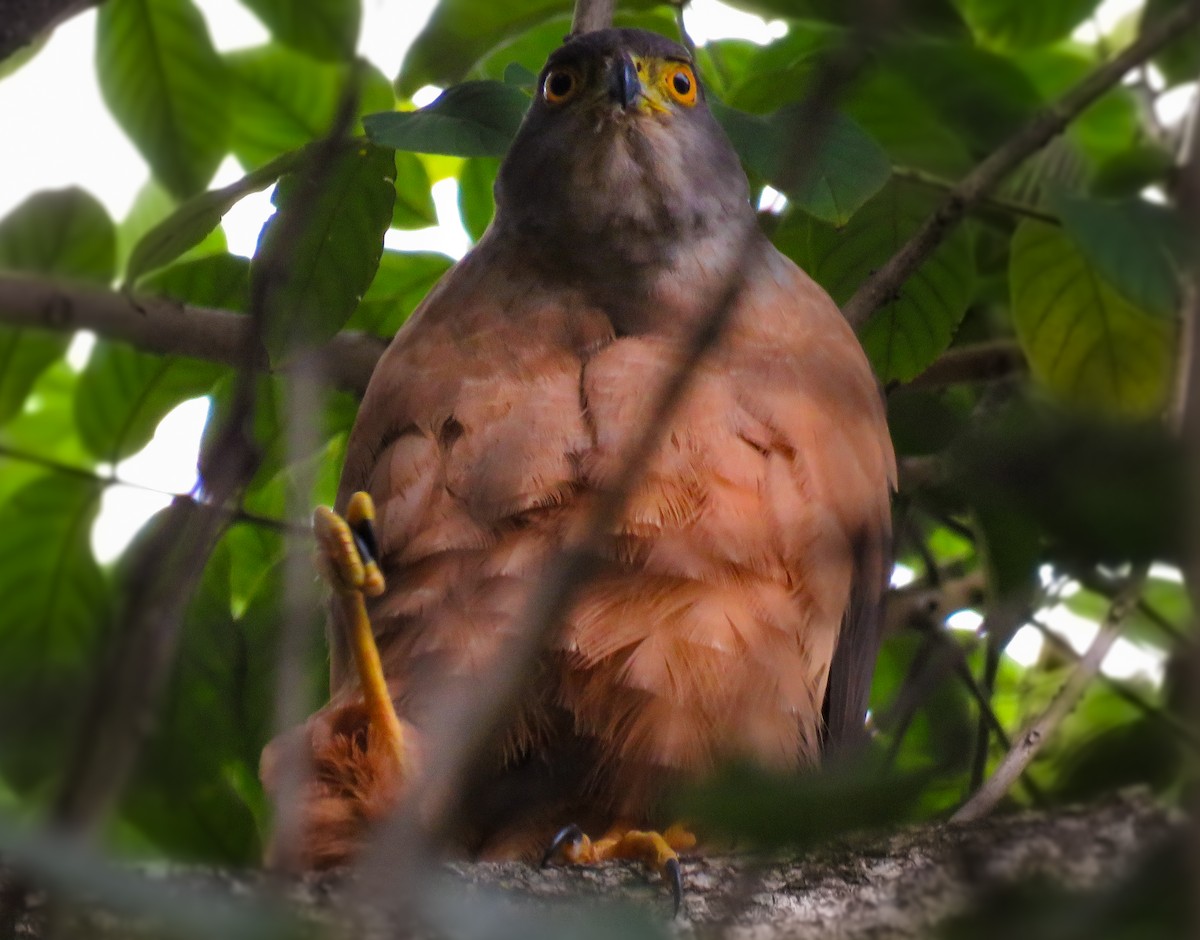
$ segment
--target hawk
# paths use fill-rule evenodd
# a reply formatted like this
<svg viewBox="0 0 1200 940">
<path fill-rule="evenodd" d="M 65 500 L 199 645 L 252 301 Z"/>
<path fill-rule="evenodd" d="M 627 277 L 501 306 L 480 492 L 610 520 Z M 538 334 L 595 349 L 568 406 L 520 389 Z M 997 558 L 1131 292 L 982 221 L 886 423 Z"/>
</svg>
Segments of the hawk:
<svg viewBox="0 0 1200 940">
<path fill-rule="evenodd" d="M 621 834 L 659 826 L 663 792 L 734 758 L 781 770 L 812 765 L 824 747 L 861 733 L 877 641 L 879 604 L 890 566 L 890 498 L 896 470 L 879 388 L 856 337 L 829 296 L 761 233 L 740 159 L 710 111 L 688 50 L 652 32 L 613 28 L 567 38 L 541 71 L 532 105 L 498 173 L 495 220 L 480 241 L 435 287 L 396 336 L 375 370 L 349 441 L 337 508 L 317 520 L 337 596 L 331 633 L 331 701 L 291 735 L 310 754 L 315 772 L 304 798 L 304 863 L 320 867 L 342 862 L 362 840 L 366 826 L 403 796 L 404 765 L 432 746 L 424 730 L 432 697 L 485 681 L 548 564 L 576 533 L 591 501 L 611 483 L 692 334 L 732 285 L 735 291 L 724 338 L 703 360 L 578 595 L 460 810 L 454 848 L 471 857 L 536 859 L 564 826 L 578 858 L 581 832 Z M 279 743 L 264 752 L 263 781 L 274 786 Z M 363 582 L 355 542 L 383 575 Z M 374 502 L 374 534 L 364 528 Z"/>
</svg>

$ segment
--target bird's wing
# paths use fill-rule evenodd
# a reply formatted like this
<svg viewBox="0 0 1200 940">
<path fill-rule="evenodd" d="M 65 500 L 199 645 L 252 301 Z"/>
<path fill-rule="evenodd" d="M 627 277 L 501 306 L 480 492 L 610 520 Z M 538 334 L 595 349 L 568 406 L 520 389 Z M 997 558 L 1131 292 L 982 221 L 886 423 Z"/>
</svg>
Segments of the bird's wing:
<svg viewBox="0 0 1200 940">
<path fill-rule="evenodd" d="M 600 740 L 620 743 L 610 757 L 654 776 L 655 768 L 705 769 L 718 757 L 741 753 L 762 762 L 785 766 L 817 754 L 828 678 L 831 730 L 839 733 L 861 719 L 874 656 L 874 626 L 867 619 L 890 537 L 889 481 L 894 478 L 894 462 L 878 388 L 856 338 L 826 294 L 789 261 L 772 250 L 759 269 L 752 271 L 724 344 L 698 373 L 686 402 L 662 436 L 662 445 L 632 499 L 616 541 L 617 564 L 588 588 L 563 641 L 570 660 L 563 694 L 581 729 Z M 598 442 L 584 464 L 587 485 L 601 487 L 611 480 L 653 399 L 649 378 L 670 370 L 677 350 L 661 337 L 621 337 L 593 357 L 583 370 L 587 412 Z"/>
<path fill-rule="evenodd" d="M 370 607 L 388 677 L 407 696 L 421 674 L 435 672 L 469 678 L 477 673 L 519 611 L 533 574 L 559 543 L 557 518 L 577 484 L 577 460 L 592 444 L 580 407 L 579 375 L 586 352 L 612 339 L 610 321 L 568 292 L 546 290 L 534 278 L 506 279 L 511 267 L 490 256 L 483 242 L 428 297 L 383 356 L 375 372 L 351 435 L 339 495 L 341 504 L 357 489 L 369 491 L 377 506 L 377 534 L 388 591 Z M 331 679 L 336 689 L 347 677 L 347 654 L 336 623 L 331 638 Z M 439 671 L 421 667 L 436 658 Z"/>
</svg>

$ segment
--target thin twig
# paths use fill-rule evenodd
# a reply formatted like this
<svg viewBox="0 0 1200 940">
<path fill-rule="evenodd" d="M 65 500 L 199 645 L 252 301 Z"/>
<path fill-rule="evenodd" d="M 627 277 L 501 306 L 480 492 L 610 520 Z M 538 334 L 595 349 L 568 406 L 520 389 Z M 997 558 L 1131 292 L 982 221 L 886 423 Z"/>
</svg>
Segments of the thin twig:
<svg viewBox="0 0 1200 940">
<path fill-rule="evenodd" d="M 959 223 L 968 210 L 1027 158 L 1064 130 L 1083 110 L 1114 86 L 1128 73 L 1200 22 L 1200 0 L 1192 0 L 1158 21 L 1118 55 L 1096 69 L 1059 99 L 1057 103 L 1040 113 L 987 157 L 954 187 L 943 202 L 899 251 L 863 283 L 843 308 L 846 318 L 856 329 L 861 328 L 875 311 L 894 297 L 904 283 Z"/>
<path fill-rule="evenodd" d="M 1154 705 L 1126 683 L 1100 672 L 1096 678 L 1099 682 L 1146 717 L 1161 724 L 1179 739 L 1195 749 L 1200 751 L 1200 734 L 1173 716 L 1163 707 Z M 1074 662 L 1078 662 L 1082 657 L 1068 641 L 1056 632 L 1045 622 L 1032 616 L 1028 621 L 1054 648 L 1057 652 Z"/>
<path fill-rule="evenodd" d="M 985 195 L 968 211 L 989 210 L 1015 216 L 1032 219 L 1056 226 L 1061 226 L 1061 220 L 1055 215 L 1033 206 Z M 944 192 L 952 192 L 957 184 L 916 168 L 893 167 L 892 174 L 896 179 Z"/>
<path fill-rule="evenodd" d="M 1027 368 L 1025 357 L 1019 345 L 1013 340 L 995 340 L 950 349 L 907 385 L 908 388 L 937 388 L 949 385 L 969 383 L 975 384 L 1005 380 L 1024 373 Z"/>
<path fill-rule="evenodd" d="M 1140 565 L 1129 577 L 1118 597 L 1114 599 L 1095 639 L 1045 711 L 1028 726 L 984 785 L 952 816 L 951 821 L 957 823 L 973 821 L 989 814 L 1002 799 L 1075 706 L 1099 671 L 1106 656 L 1119 635 L 1125 620 L 1134 608 L 1145 581 L 1148 566 Z"/>
<path fill-rule="evenodd" d="M 168 298 L 146 295 L 130 295 L 92 286 L 65 282 L 60 279 L 30 275 L 6 274 L 0 277 L 0 323 L 9 326 L 63 333 L 88 330 L 105 339 L 127 343 L 142 351 L 183 356 L 235 366 L 243 364 L 253 328 L 251 318 L 239 313 L 184 304 Z M 332 385 L 361 394 L 387 341 L 361 332 L 341 332 L 317 351 Z M 251 362 L 254 369 L 265 372 L 270 369 L 265 349 L 256 341 Z"/>
<path fill-rule="evenodd" d="M 252 513 L 240 507 L 216 505 L 207 499 L 126 480 L 113 474 L 102 474 L 95 471 L 67 464 L 42 456 L 0 444 L 0 460 L 10 460 L 40 467 L 56 473 L 87 481 L 101 487 L 122 486 L 153 494 L 194 502 L 198 507 L 220 514 L 230 523 L 245 523 L 276 531 L 288 536 L 311 538 L 310 526 L 294 526 L 283 520 Z"/>
</svg>

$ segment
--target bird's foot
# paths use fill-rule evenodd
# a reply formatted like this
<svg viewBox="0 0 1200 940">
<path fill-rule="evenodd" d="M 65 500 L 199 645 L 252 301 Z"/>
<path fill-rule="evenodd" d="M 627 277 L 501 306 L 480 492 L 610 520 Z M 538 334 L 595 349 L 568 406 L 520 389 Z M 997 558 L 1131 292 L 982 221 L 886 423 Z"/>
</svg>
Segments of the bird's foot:
<svg viewBox="0 0 1200 940">
<path fill-rule="evenodd" d="M 317 565 L 331 585 L 343 610 L 349 640 L 367 709 L 368 727 L 379 740 L 379 745 L 391 753 L 397 771 L 403 773 L 406 767 L 404 733 L 389 693 L 378 650 L 365 605 L 364 596 L 379 596 L 386 586 L 378 562 L 379 551 L 373 523 L 375 512 L 371 496 L 361 491 L 355 493 L 350 500 L 344 518 L 328 507 L 318 507 L 314 514 L 314 529 L 318 547 Z"/>
<path fill-rule="evenodd" d="M 684 825 L 677 823 L 662 832 L 638 830 L 624 825 L 615 826 L 599 840 L 593 840 L 576 825 L 568 825 L 558 832 L 547 849 L 542 860 L 543 867 L 555 858 L 561 858 L 570 864 L 594 864 L 611 859 L 626 859 L 637 860 L 658 873 L 670 883 L 674 902 L 674 914 L 678 914 L 682 902 L 683 886 L 678 852 L 690 849 L 696 845 L 697 839 Z"/>
</svg>

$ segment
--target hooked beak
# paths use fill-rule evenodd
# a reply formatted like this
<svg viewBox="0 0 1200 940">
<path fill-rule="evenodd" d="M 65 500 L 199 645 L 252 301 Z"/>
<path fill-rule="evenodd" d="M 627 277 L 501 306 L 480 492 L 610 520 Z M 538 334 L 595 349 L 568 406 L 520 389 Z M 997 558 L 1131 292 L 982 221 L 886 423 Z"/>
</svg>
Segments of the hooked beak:
<svg viewBox="0 0 1200 940">
<path fill-rule="evenodd" d="M 623 54 L 608 64 L 607 87 L 610 100 L 624 110 L 628 110 L 635 105 L 641 94 L 641 82 L 635 65 L 628 55 Z"/>
</svg>

